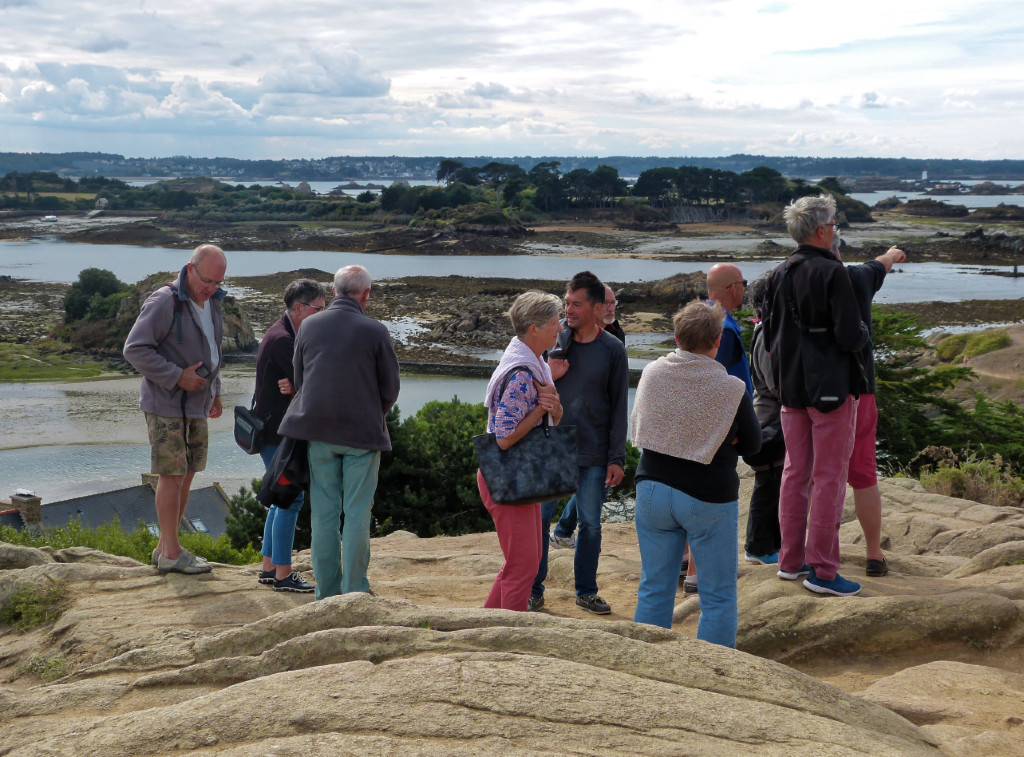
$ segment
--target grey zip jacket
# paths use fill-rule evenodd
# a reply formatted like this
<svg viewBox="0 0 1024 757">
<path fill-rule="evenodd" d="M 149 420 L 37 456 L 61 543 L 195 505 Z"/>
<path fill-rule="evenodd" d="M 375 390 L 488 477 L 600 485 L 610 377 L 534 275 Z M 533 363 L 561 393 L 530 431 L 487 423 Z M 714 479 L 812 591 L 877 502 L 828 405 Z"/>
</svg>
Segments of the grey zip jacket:
<svg viewBox="0 0 1024 757">
<path fill-rule="evenodd" d="M 147 298 L 126 340 L 123 352 L 125 358 L 143 376 L 140 395 L 140 410 L 164 417 L 182 417 L 182 389 L 176 385 L 185 368 L 202 360 L 208 367 L 213 363 L 209 345 L 189 300 L 186 265 L 179 274 L 176 284 L 177 293 L 167 286 L 162 286 Z M 203 390 L 187 393 L 184 414 L 190 418 L 207 418 L 214 398 L 220 395 L 220 370 L 223 355 L 221 345 L 223 330 L 222 300 L 226 292 L 219 288 L 207 304 L 211 306 L 218 353 L 217 368 L 211 373 Z M 180 306 L 176 310 L 175 298 Z"/>
</svg>

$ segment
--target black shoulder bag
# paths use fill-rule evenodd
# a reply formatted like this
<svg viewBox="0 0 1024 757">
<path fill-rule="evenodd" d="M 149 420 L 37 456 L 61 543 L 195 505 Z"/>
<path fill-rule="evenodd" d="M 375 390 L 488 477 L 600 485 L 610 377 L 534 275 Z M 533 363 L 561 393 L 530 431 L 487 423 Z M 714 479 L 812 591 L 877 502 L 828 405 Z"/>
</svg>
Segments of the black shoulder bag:
<svg viewBox="0 0 1024 757">
<path fill-rule="evenodd" d="M 234 438 L 239 447 L 248 454 L 252 455 L 260 453 L 266 445 L 267 435 L 266 422 L 270 419 L 261 419 L 254 414 L 255 398 L 250 408 L 243 406 L 234 406 Z"/>
<path fill-rule="evenodd" d="M 494 502 L 503 505 L 531 504 L 560 498 L 575 493 L 578 488 L 578 447 L 575 426 L 550 426 L 549 415 L 545 414 L 541 425 L 533 428 L 515 444 L 505 450 L 499 448 L 494 433 L 486 433 L 472 437 L 480 469 Z M 530 372 L 528 366 L 516 366 L 505 375 L 497 394 L 499 401 L 512 375 L 519 370 Z"/>
</svg>

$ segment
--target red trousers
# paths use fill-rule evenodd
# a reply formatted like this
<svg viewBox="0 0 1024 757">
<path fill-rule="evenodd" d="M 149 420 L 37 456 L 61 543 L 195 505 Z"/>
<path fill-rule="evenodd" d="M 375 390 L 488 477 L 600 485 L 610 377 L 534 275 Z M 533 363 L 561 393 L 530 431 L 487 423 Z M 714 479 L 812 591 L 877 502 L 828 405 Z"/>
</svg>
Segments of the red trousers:
<svg viewBox="0 0 1024 757">
<path fill-rule="evenodd" d="M 481 472 L 477 471 L 478 488 L 483 502 L 493 519 L 505 562 L 498 574 L 484 604 L 484 608 L 491 608 L 526 611 L 533 583 L 536 578 L 542 553 L 542 540 L 545 536 L 542 530 L 540 504 L 516 505 L 501 505 L 494 503 Z"/>
<path fill-rule="evenodd" d="M 827 581 L 833 580 L 840 566 L 839 541 L 838 536 L 843 511 L 849 462 L 854 443 L 857 400 L 850 395 L 843 405 L 829 413 L 823 413 L 813 408 L 798 408 L 782 407 L 781 420 L 786 446 L 786 455 L 780 490 L 779 509 L 781 544 L 778 567 L 785 572 L 798 572 L 804 563 L 815 569 L 816 576 Z"/>
</svg>

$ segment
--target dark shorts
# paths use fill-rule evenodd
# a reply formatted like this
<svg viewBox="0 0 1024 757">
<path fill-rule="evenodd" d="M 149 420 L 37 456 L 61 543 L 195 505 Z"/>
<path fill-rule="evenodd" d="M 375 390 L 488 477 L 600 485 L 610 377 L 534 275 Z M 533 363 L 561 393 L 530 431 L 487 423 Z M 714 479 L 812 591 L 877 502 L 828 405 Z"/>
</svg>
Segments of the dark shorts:
<svg viewBox="0 0 1024 757">
<path fill-rule="evenodd" d="M 161 475 L 184 475 L 205 470 L 208 454 L 208 424 L 205 418 L 189 418 L 183 431 L 183 419 L 164 417 L 144 412 L 146 418 L 151 448 L 151 473 Z"/>
</svg>

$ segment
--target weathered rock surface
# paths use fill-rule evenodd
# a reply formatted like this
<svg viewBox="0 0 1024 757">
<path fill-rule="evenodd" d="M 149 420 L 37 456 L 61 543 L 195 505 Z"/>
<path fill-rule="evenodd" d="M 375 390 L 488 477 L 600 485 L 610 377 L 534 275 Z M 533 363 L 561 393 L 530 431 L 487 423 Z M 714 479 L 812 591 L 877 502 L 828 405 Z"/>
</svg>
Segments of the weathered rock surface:
<svg viewBox="0 0 1024 757">
<path fill-rule="evenodd" d="M 40 551 L 0 545 L 0 605 L 19 588 L 64 580 L 71 590 L 55 624 L 25 633 L 0 625 L 0 755 L 65 754 L 439 754 L 515 754 L 1024 755 L 1024 511 L 928 495 L 909 481 L 883 481 L 885 548 L 892 571 L 885 579 L 864 578 L 864 555 L 850 500 L 841 534 L 845 575 L 865 585 L 858 598 L 824 598 L 776 577 L 773 568 L 741 563 L 739 651 L 695 641 L 700 599 L 679 597 L 673 632 L 631 623 L 641 564 L 631 523 L 606 526 L 599 582 L 614 614 L 596 620 L 573 603 L 572 552 L 553 549 L 545 612 L 526 614 L 478 609 L 502 560 L 494 533 L 424 539 L 400 532 L 374 541 L 370 578 L 378 597 L 356 594 L 315 602 L 308 596 L 276 593 L 255 583 L 256 566 L 220 566 L 201 576 L 160 575 L 149 566 L 83 549 Z M 48 668 L 68 674 L 43 684 L 37 672 Z M 308 553 L 294 564 L 308 573 Z M 750 479 L 745 480 L 740 502 L 749 498 Z"/>
</svg>

